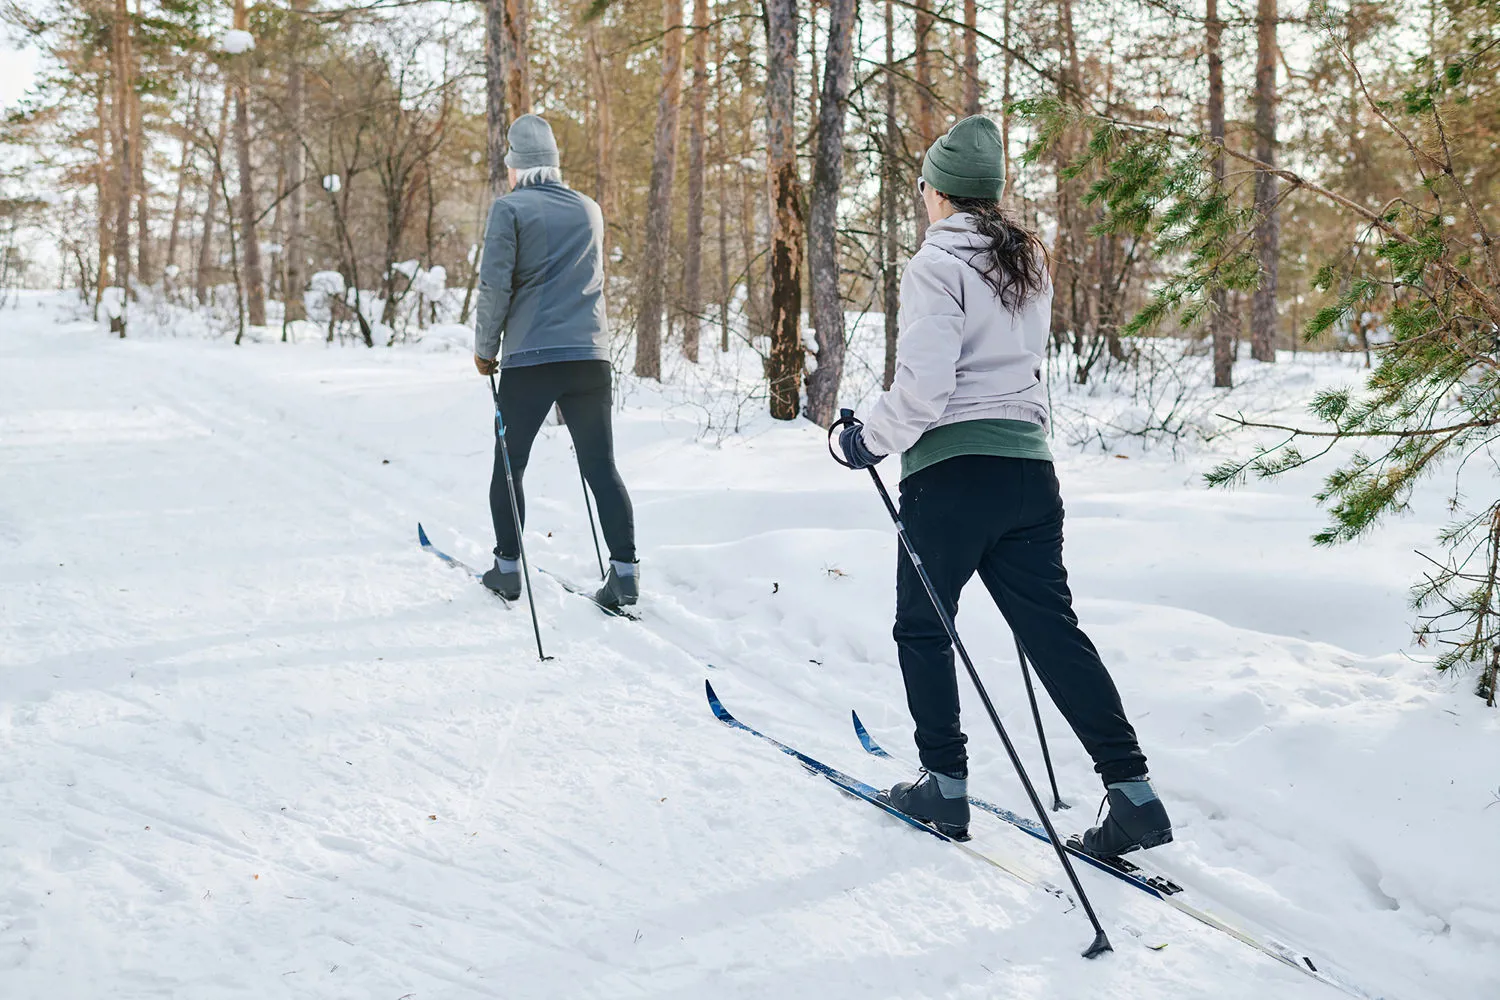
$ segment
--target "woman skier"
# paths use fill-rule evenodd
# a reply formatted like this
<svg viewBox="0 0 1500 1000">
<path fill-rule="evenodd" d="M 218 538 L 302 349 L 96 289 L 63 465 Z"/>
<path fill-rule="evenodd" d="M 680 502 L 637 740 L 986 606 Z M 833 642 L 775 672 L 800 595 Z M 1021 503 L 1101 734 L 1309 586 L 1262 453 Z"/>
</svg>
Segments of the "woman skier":
<svg viewBox="0 0 1500 1000">
<path fill-rule="evenodd" d="M 524 523 L 525 503 L 521 485 L 534 439 L 555 403 L 560 409 L 571 436 L 582 473 L 595 498 L 611 559 L 607 577 L 594 599 L 607 607 L 635 604 L 639 593 L 632 504 L 614 462 L 611 411 L 612 382 L 604 291 L 602 215 L 597 203 L 563 184 L 559 151 L 550 125 L 538 115 L 525 114 L 515 120 L 508 132 L 507 164 L 512 192 L 493 201 L 485 233 L 475 336 L 475 366 L 482 376 L 499 372 L 498 405 L 505 420 L 520 517 Z M 498 440 L 489 495 L 496 538 L 495 565 L 482 575 L 483 584 L 510 600 L 521 596 L 520 548 Z"/>
<path fill-rule="evenodd" d="M 977 573 L 1032 661 L 1046 689 L 1090 755 L 1106 788 L 1109 816 L 1082 836 L 1085 851 L 1105 858 L 1171 841 L 1170 821 L 1148 778 L 1146 761 L 1110 676 L 1072 609 L 1062 554 L 1063 507 L 1046 435 L 1049 412 L 1041 368 L 1049 333 L 1052 294 L 1046 250 L 1036 236 L 1005 217 L 999 206 L 1006 173 L 1000 131 L 990 119 L 974 115 L 959 122 L 927 150 L 918 184 L 930 223 L 923 244 L 905 268 L 901 288 L 895 380 L 860 423 L 844 427 L 838 442 L 850 465 L 863 469 L 901 452 L 900 517 L 949 614 L 956 615 L 960 590 Z M 906 552 L 899 551 L 894 635 L 924 773 L 914 782 L 898 783 L 885 794 L 893 806 L 958 838 L 968 835 L 967 760 L 952 645 Z"/>
</svg>

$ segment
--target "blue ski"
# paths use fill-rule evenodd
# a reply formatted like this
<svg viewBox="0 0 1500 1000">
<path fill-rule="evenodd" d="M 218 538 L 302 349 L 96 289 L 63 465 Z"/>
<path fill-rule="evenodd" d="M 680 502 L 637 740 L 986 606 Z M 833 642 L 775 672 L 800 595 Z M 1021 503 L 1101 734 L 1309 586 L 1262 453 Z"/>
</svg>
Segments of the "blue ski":
<svg viewBox="0 0 1500 1000">
<path fill-rule="evenodd" d="M 1309 976 L 1353 996 L 1370 1000 L 1371 995 L 1328 968 L 1321 967 L 1305 954 L 1268 937 L 1259 937 L 1185 901 L 1183 887 L 1164 875 L 1150 871 L 1121 858 L 1106 860 L 1096 858 L 1084 852 L 1077 837 L 1073 837 L 1064 845 L 1070 855 L 1144 892 L 1168 903 L 1176 909 Z M 982 799 L 971 796 L 969 801 L 973 807 L 988 813 L 1046 843 L 1050 841 L 1040 823 Z M 851 711 L 852 722 L 857 736 L 865 750 L 872 755 L 901 763 L 906 763 L 887 751 L 874 739 L 855 712 Z"/>
<path fill-rule="evenodd" d="M 869 803 L 902 822 L 997 868 L 1026 885 L 1040 888 L 1072 903 L 1071 897 L 1017 861 L 980 850 L 946 835 L 923 822 L 902 812 L 879 798 L 879 790 L 746 725 L 729 713 L 720 700 L 709 681 L 705 680 L 705 689 L 711 709 L 716 717 L 727 726 L 743 731 L 758 738 L 798 761 L 807 770 L 824 778 L 845 793 Z"/>
<path fill-rule="evenodd" d="M 581 597 L 609 616 L 633 621 L 640 621 L 640 615 L 624 608 L 611 607 L 596 600 L 593 593 L 586 588 L 574 583 L 543 567 L 537 566 L 537 570 L 553 579 L 564 590 L 573 595 Z"/>
<path fill-rule="evenodd" d="M 418 540 L 422 549 L 433 555 L 448 565 L 464 572 L 471 576 L 477 582 L 481 582 L 482 574 L 467 564 L 451 556 L 435 547 L 430 540 L 420 522 L 417 526 L 418 530 Z M 487 588 L 483 588 L 503 604 L 507 609 L 511 606 L 509 601 L 496 592 Z"/>
</svg>

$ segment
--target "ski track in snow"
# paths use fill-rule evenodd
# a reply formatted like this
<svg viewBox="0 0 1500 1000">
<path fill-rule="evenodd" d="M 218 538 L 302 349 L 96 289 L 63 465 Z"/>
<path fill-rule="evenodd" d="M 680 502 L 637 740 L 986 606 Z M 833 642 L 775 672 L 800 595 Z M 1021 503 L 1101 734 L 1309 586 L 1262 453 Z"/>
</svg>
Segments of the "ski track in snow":
<svg viewBox="0 0 1500 1000">
<path fill-rule="evenodd" d="M 739 719 L 877 785 L 903 776 L 897 765 L 863 755 L 847 722 L 854 707 L 882 742 L 909 754 L 910 730 L 889 631 L 895 541 L 869 482 L 832 465 L 816 427 L 762 423 L 718 446 L 696 440 L 696 425 L 637 384 L 616 423 L 622 470 L 636 504 L 647 592 L 639 625 L 610 619 L 532 571 L 549 663 L 538 663 L 524 606 L 508 611 L 414 543 L 419 519 L 440 547 L 479 566 L 489 558 L 490 399 L 464 354 L 109 338 L 32 298 L 0 320 L 0 739 L 0 996 L 7 998 L 467 997 L 1331 997 L 1337 994 L 1113 881 L 1082 873 L 1118 951 L 1089 963 L 1083 914 L 886 818 L 713 719 L 701 694 L 706 673 Z M 1442 510 L 1437 489 L 1424 491 L 1418 513 L 1352 548 L 1314 553 L 1305 540 L 1319 521 L 1306 478 L 1220 495 L 1196 485 L 1204 462 L 1069 454 L 1058 463 L 1069 508 L 1068 551 L 1081 616 L 1119 682 L 1179 831 L 1160 855 L 1206 903 L 1246 914 L 1386 998 L 1485 998 L 1500 985 L 1500 817 L 1496 714 L 1408 657 L 1405 589 Z M 565 429 L 544 428 L 528 471 L 531 560 L 584 582 L 595 563 Z M 958 622 L 1036 779 L 1045 780 L 1007 629 L 976 586 Z M 1087 760 L 1048 704 L 1043 710 L 1069 811 L 1054 817 L 1064 831 L 1088 825 L 1100 794 Z M 975 793 L 1027 813 L 1023 795 L 964 683 Z M 976 817 L 975 836 L 1063 882 L 1045 846 Z"/>
</svg>

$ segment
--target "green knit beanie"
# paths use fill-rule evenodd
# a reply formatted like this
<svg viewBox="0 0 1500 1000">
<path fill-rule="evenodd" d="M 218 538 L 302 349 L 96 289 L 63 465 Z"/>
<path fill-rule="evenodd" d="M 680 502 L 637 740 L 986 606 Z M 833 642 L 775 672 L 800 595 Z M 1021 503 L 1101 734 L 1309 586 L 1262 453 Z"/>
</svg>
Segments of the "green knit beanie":
<svg viewBox="0 0 1500 1000">
<path fill-rule="evenodd" d="M 922 177 L 940 193 L 954 197 L 998 200 L 1003 195 L 1005 179 L 1005 152 L 999 128 L 991 119 L 983 116 L 970 116 L 956 123 L 947 134 L 938 138 L 926 153 L 922 167 Z"/>
</svg>

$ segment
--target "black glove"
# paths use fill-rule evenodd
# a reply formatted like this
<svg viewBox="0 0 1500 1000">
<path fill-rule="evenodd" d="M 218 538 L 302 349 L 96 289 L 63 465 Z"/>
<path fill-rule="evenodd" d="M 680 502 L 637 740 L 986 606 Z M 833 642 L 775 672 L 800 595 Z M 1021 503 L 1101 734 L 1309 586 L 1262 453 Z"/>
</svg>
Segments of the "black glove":
<svg viewBox="0 0 1500 1000">
<path fill-rule="evenodd" d="M 865 444 L 862 432 L 862 425 L 852 424 L 845 427 L 839 434 L 839 444 L 846 460 L 852 468 L 861 469 L 870 467 L 880 462 L 886 456 L 874 454 Z"/>
</svg>

